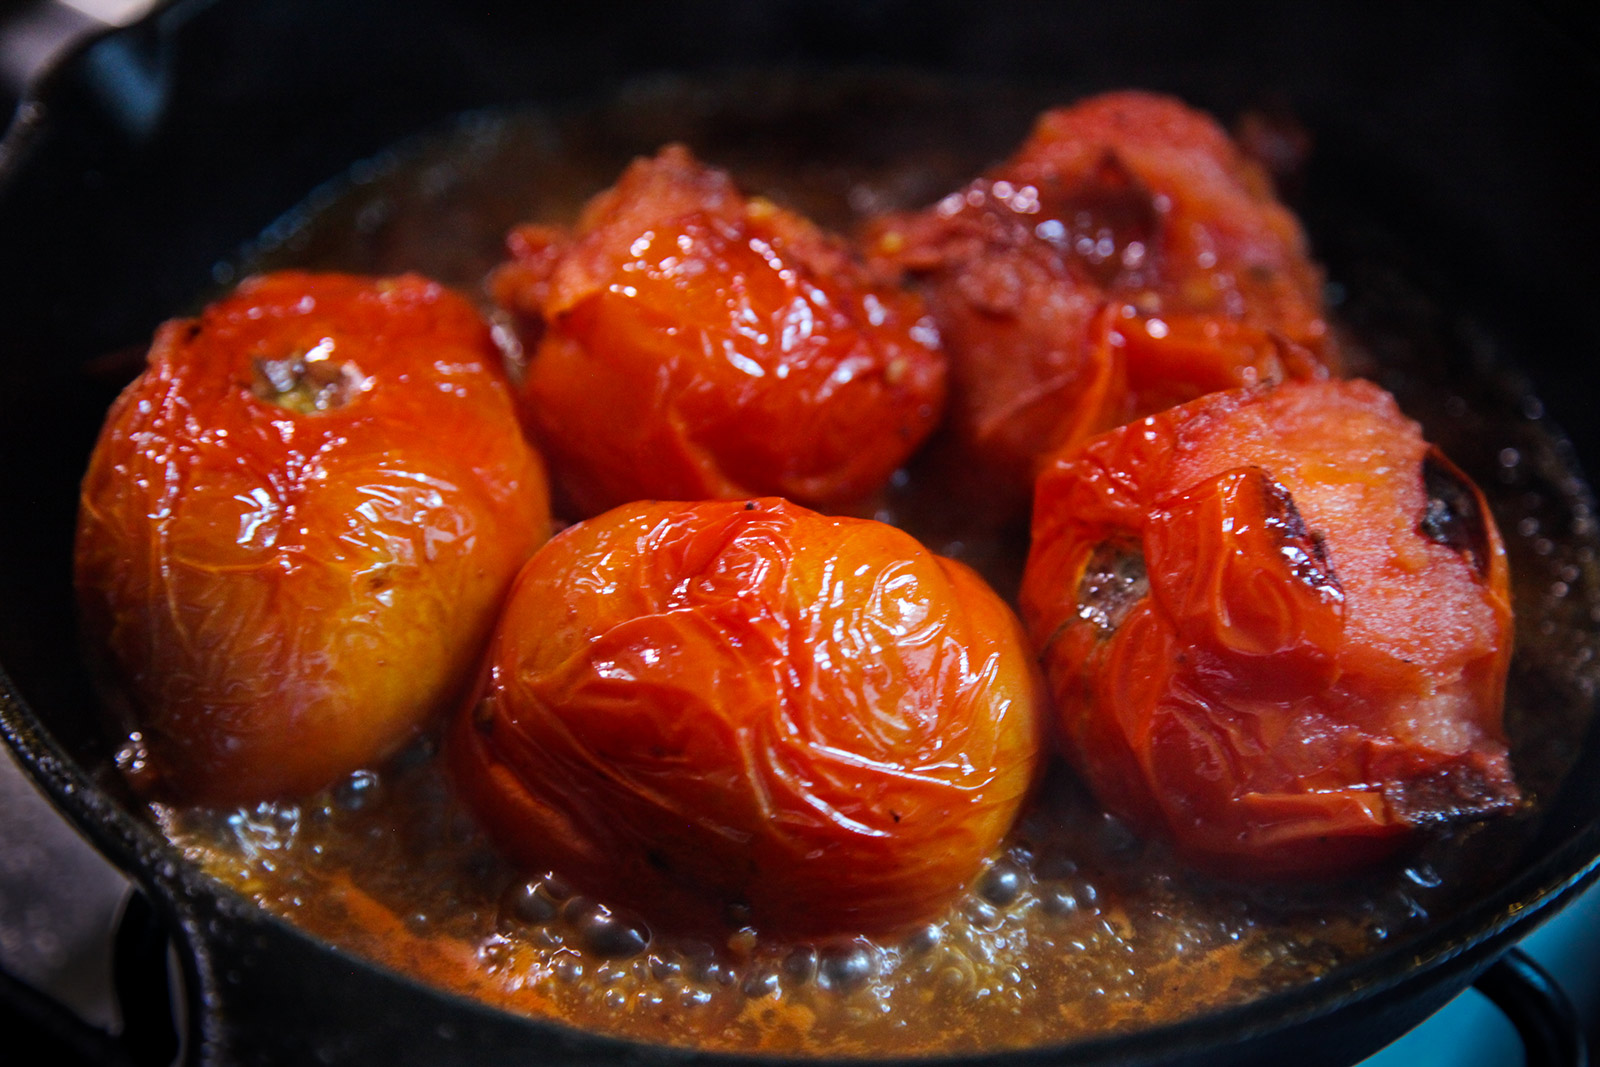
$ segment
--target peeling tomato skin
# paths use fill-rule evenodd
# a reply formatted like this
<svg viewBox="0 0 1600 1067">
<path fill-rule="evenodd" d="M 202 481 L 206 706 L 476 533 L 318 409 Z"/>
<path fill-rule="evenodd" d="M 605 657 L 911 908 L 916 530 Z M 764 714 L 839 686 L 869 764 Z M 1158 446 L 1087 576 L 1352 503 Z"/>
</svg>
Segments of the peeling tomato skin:
<svg viewBox="0 0 1600 1067">
<path fill-rule="evenodd" d="M 1299 383 L 1214 394 L 1104 434 L 1055 456 L 1040 479 L 1021 607 L 1059 710 L 1058 730 L 1069 756 L 1107 806 L 1151 830 L 1166 832 L 1192 860 L 1235 876 L 1320 876 L 1356 870 L 1401 846 L 1420 825 L 1503 810 L 1517 800 L 1500 719 L 1512 638 L 1508 570 L 1500 537 L 1470 482 L 1451 481 L 1452 498 L 1472 497 L 1483 525 L 1471 540 L 1438 536 L 1437 457 L 1387 394 L 1367 382 Z M 1113 627 L 1082 598 L 1106 565 L 1108 543 L 1141 557 L 1147 584 Z"/>
<path fill-rule="evenodd" d="M 951 363 L 951 423 L 968 456 L 985 467 L 992 495 L 1007 486 L 1024 499 L 1042 457 L 1114 426 L 1213 391 L 1273 381 L 1324 376 L 1335 357 L 1322 307 L 1321 278 L 1294 215 L 1273 198 L 1269 179 L 1210 118 L 1168 97 L 1116 91 L 1045 113 L 1011 159 L 926 211 L 878 220 L 868 233 L 875 260 L 921 281 Z"/>
<path fill-rule="evenodd" d="M 447 753 L 459 788 L 504 850 L 530 869 L 553 869 L 604 901 L 632 906 L 672 926 L 715 929 L 736 906 L 762 931 L 809 937 L 893 929 L 931 916 L 972 878 L 1006 832 L 1033 780 L 1042 730 L 1041 686 L 1016 617 L 969 569 L 926 552 L 906 534 L 869 520 L 827 518 L 776 498 L 749 501 L 635 504 L 571 527 L 557 536 L 523 569 L 494 638 L 482 693 L 456 720 Z"/>
<path fill-rule="evenodd" d="M 814 506 L 847 506 L 876 490 L 931 431 L 943 410 L 945 369 L 937 335 L 916 296 L 877 282 L 835 241 L 800 217 L 762 200 L 745 199 L 726 174 L 698 164 L 682 147 L 669 147 L 654 158 L 635 161 L 615 186 L 592 201 L 570 234 L 537 226 L 517 230 L 509 241 L 512 257 L 491 279 L 493 296 L 519 320 L 531 359 L 521 398 L 526 419 L 580 518 L 637 499 L 728 499 L 775 493 Z"/>
<path fill-rule="evenodd" d="M 161 326 L 142 372 L 111 408 L 82 485 L 75 574 L 85 631 L 148 748 L 162 797 L 194 803 L 235 803 L 308 793 L 393 751 L 447 705 L 470 679 L 500 599 L 517 568 L 548 534 L 548 497 L 541 462 L 521 434 L 499 359 L 484 323 L 465 299 L 418 276 L 378 279 L 285 272 L 250 279 L 195 318 Z"/>
</svg>

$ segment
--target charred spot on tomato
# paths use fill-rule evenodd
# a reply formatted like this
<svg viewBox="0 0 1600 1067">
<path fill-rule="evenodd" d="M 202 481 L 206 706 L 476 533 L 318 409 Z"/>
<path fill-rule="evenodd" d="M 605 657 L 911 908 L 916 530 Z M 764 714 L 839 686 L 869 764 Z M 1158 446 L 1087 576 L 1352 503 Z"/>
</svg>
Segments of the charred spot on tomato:
<svg viewBox="0 0 1600 1067">
<path fill-rule="evenodd" d="M 1138 544 L 1132 540 L 1118 539 L 1102 543 L 1094 550 L 1080 580 L 1077 597 L 1077 617 L 1093 624 L 1103 636 L 1117 630 L 1134 606 L 1148 596 L 1150 589 L 1145 557 Z"/>
<path fill-rule="evenodd" d="M 1417 527 L 1420 533 L 1430 540 L 1459 552 L 1467 558 L 1480 578 L 1487 578 L 1490 555 L 1490 538 L 1486 519 L 1477 490 L 1467 477 L 1436 448 L 1430 447 L 1423 461 L 1421 475 L 1427 498 L 1424 514 Z"/>
<path fill-rule="evenodd" d="M 474 705 L 472 713 L 472 720 L 475 727 L 485 733 L 492 732 L 494 726 L 495 708 L 493 700 L 488 697 L 479 701 Z"/>
<path fill-rule="evenodd" d="M 332 346 L 326 342 L 313 350 L 294 353 L 284 358 L 257 357 L 252 362 L 251 393 L 262 401 L 301 415 L 319 414 L 344 407 L 369 387 L 368 380 L 352 362 L 331 360 L 326 356 Z"/>
<path fill-rule="evenodd" d="M 1072 188 L 1061 188 L 1053 182 L 1045 183 L 1036 206 L 1040 219 L 1032 228 L 1036 236 L 1051 246 L 1068 266 L 1104 289 L 1133 283 L 1140 270 L 1153 261 L 1161 226 L 1161 213 L 1149 188 L 1133 173 L 1114 150 L 1107 150 L 1096 167 Z"/>
<path fill-rule="evenodd" d="M 1499 775 L 1487 773 L 1481 762 L 1470 755 L 1427 774 L 1389 785 L 1385 790 L 1385 799 L 1401 819 L 1414 826 L 1441 825 L 1508 812 L 1516 807 L 1522 797 L 1515 783 Z"/>
<path fill-rule="evenodd" d="M 1275 479 L 1267 475 L 1263 480 L 1267 510 L 1263 524 L 1277 538 L 1280 552 L 1295 577 L 1320 593 L 1327 601 L 1343 601 L 1344 593 L 1330 560 L 1323 535 L 1308 528 L 1289 490 Z"/>
<path fill-rule="evenodd" d="M 397 579 L 395 566 L 390 562 L 373 567 L 364 577 L 365 590 L 371 595 L 380 596 L 395 586 Z"/>
</svg>

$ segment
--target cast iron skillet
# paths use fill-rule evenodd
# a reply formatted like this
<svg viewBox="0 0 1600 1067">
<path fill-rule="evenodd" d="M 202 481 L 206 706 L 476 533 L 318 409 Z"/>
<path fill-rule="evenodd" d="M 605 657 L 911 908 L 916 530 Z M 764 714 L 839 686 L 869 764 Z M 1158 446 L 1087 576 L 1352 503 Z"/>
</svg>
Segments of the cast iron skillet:
<svg viewBox="0 0 1600 1067">
<path fill-rule="evenodd" d="M 1600 226 L 1586 161 L 1600 155 L 1600 77 L 1589 42 L 1559 15 L 1485 3 L 1408 5 L 1402 12 L 1333 4 L 966 4 L 933 0 L 794 0 L 575 5 L 183 0 L 71 57 L 28 102 L 0 150 L 0 726 L 26 767 L 84 833 L 142 886 L 179 945 L 185 973 L 188 1058 L 199 1063 L 731 1062 L 729 1058 L 624 1043 L 522 1019 L 431 990 L 336 951 L 259 911 L 180 861 L 109 770 L 109 745 L 78 659 L 69 588 L 76 483 L 115 385 L 95 372 L 106 355 L 144 344 L 156 324 L 209 287 L 212 269 L 312 188 L 396 140 L 468 108 L 588 98 L 655 72 L 786 65 L 815 70 L 866 64 L 1015 82 L 1050 81 L 1077 93 L 1130 85 L 1170 91 L 1224 116 L 1265 100 L 1286 102 L 1318 135 L 1319 186 L 1364 203 L 1424 259 L 1436 284 L 1473 313 L 1502 354 L 1525 371 L 1587 469 L 1600 469 L 1600 440 L 1589 417 L 1600 391 L 1589 369 L 1600 345 L 1592 303 L 1600 278 L 1591 250 Z M 1512 880 L 1428 934 L 1307 987 L 1181 1024 L 1054 1049 L 990 1056 L 995 1063 L 1347 1063 L 1386 1043 L 1449 998 L 1596 875 L 1600 843 L 1600 740 L 1592 735 Z"/>
</svg>

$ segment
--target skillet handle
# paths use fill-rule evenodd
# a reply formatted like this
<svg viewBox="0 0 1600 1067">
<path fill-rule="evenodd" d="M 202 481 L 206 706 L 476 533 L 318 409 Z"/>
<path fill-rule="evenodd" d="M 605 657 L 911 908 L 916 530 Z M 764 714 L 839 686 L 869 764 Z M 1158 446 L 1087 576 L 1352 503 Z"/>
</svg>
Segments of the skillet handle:
<svg viewBox="0 0 1600 1067">
<path fill-rule="evenodd" d="M 152 1067 L 167 1067 L 175 1061 L 180 1048 L 168 962 L 170 939 L 164 922 L 143 892 L 136 887 L 127 900 L 117 929 L 113 951 L 113 982 L 122 1021 L 119 1044 L 132 1063 Z"/>
<path fill-rule="evenodd" d="M 110 28 L 129 24 L 154 6 L 154 0 L 97 0 L 72 4 L 50 0 L 34 0 L 25 3 L 8 6 L 0 18 L 0 101 L 19 99 L 39 75 L 87 38 Z M 0 133 L 4 132 L 8 114 L 0 113 Z"/>
<path fill-rule="evenodd" d="M 47 1054 L 50 1062 L 65 1067 L 171 1067 L 181 1047 L 173 1020 L 167 959 L 169 942 L 166 930 L 147 898 L 136 889 L 127 901 L 116 933 L 112 967 L 122 1025 L 119 1033 L 109 1033 L 81 1020 L 73 1011 L 5 971 L 0 969 L 0 1029 L 10 1047 L 31 1048 Z"/>
<path fill-rule="evenodd" d="M 103 1064 L 113 1067 L 135 1067 L 123 1054 L 115 1037 L 83 1021 L 69 1009 L 5 970 L 0 968 L 0 1031 L 5 1034 L 8 1047 L 35 1049 L 49 1056 L 49 1062 L 66 1067 L 98 1067 Z"/>
<path fill-rule="evenodd" d="M 1587 1067 L 1589 1062 L 1583 1025 L 1560 985 L 1520 948 L 1512 948 L 1476 979 L 1474 985 L 1503 1012 L 1516 1029 L 1525 1046 L 1527 1067 Z"/>
</svg>

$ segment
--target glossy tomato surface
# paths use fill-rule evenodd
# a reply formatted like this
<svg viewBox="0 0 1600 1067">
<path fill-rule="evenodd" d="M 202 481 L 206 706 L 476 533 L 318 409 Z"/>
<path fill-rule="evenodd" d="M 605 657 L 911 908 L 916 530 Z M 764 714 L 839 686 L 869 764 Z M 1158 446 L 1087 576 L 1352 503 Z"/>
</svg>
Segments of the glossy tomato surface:
<svg viewBox="0 0 1600 1067">
<path fill-rule="evenodd" d="M 529 869 L 551 869 L 610 904 L 626 904 L 655 921 L 692 928 L 752 924 L 762 932 L 806 936 L 881 931 L 929 917 L 970 881 L 1009 827 L 1034 777 L 1043 719 L 1036 670 L 1014 615 L 968 568 L 925 551 L 911 536 L 872 520 L 828 518 L 775 498 L 746 501 L 630 504 L 563 531 L 532 559 L 520 576 L 493 641 L 483 698 L 461 716 L 452 735 L 451 761 L 459 787 L 506 850 Z"/>
<path fill-rule="evenodd" d="M 517 569 L 548 534 L 548 499 L 541 463 L 521 434 L 498 354 L 479 315 L 462 297 L 414 275 L 390 279 L 284 273 L 253 278 L 198 316 L 161 326 L 143 372 L 112 406 L 83 483 L 76 551 L 77 583 L 90 644 L 109 663 L 118 702 L 127 704 L 145 754 L 137 760 L 148 784 L 161 795 L 197 802 L 237 802 L 310 791 L 393 751 L 469 680 L 504 592 Z"/>
<path fill-rule="evenodd" d="M 516 314 L 531 357 L 522 398 L 527 418 L 579 517 L 638 499 L 723 499 L 773 493 L 815 506 L 841 506 L 878 488 L 930 432 L 942 412 L 946 373 L 936 334 L 916 297 L 873 281 L 841 245 L 800 217 L 761 199 L 746 200 L 725 173 L 700 165 L 682 147 L 669 147 L 653 158 L 636 161 L 614 187 L 591 201 L 573 233 L 531 226 L 512 233 L 512 260 L 497 272 L 491 286 L 498 302 Z"/>
<path fill-rule="evenodd" d="M 1512 637 L 1508 569 L 1499 535 L 1477 489 L 1425 440 L 1387 394 L 1366 381 L 1303 383 L 1217 393 L 1118 429 L 1056 456 L 1039 480 L 1021 607 L 1058 705 L 1060 733 L 1069 755 L 1108 808 L 1171 836 L 1183 852 L 1230 875 L 1328 875 L 1351 871 L 1395 849 L 1416 827 L 1504 809 L 1516 799 L 1500 720 Z"/>
<path fill-rule="evenodd" d="M 1244 156 L 1214 120 L 1168 97 L 1119 91 L 1045 113 L 1011 160 L 920 214 L 890 217 L 872 227 L 873 254 L 922 280 L 951 362 L 953 427 L 959 440 L 990 477 L 1025 497 L 1038 460 L 1047 453 L 1129 420 L 1214 390 L 1318 374 L 1329 348 L 1317 272 L 1296 219 L 1274 197 L 1267 173 Z"/>
</svg>

